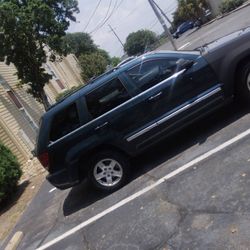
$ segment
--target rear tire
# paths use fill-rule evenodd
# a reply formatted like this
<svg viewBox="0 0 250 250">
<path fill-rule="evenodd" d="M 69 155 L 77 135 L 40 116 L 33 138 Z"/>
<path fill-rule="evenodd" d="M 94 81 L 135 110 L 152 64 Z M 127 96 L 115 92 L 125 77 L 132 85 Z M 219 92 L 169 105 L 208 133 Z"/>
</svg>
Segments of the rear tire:
<svg viewBox="0 0 250 250">
<path fill-rule="evenodd" d="M 90 163 L 90 167 L 88 175 L 90 181 L 92 185 L 95 189 L 109 193 L 115 191 L 123 186 L 126 182 L 128 178 L 130 165 L 128 159 L 122 154 L 118 152 L 112 151 L 103 151 L 96 154 L 91 158 Z"/>
<path fill-rule="evenodd" d="M 243 65 L 242 66 L 239 70 L 237 74 L 237 79 L 236 92 L 236 96 L 237 98 L 241 103 L 250 104 L 250 60 Z"/>
</svg>

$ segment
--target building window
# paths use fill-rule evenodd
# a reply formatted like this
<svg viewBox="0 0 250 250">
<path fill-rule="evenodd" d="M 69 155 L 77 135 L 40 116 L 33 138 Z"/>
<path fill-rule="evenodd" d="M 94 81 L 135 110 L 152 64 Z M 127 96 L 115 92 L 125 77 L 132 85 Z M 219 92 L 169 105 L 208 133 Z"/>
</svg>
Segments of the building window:
<svg viewBox="0 0 250 250">
<path fill-rule="evenodd" d="M 32 118 L 29 114 L 25 109 L 15 94 L 11 89 L 9 89 L 5 92 L 9 95 L 8 96 L 11 100 L 13 102 L 23 115 L 23 116 L 28 122 L 32 129 L 36 132 L 38 131 L 38 127 L 34 120 Z"/>
<path fill-rule="evenodd" d="M 22 104 L 19 100 L 15 93 L 11 88 L 7 82 L 5 80 L 1 79 L 0 78 L 0 83 L 3 87 L 7 94 L 9 98 L 15 105 L 23 115 L 23 116 L 29 123 L 32 129 L 36 132 L 38 131 L 38 127 L 34 120 L 33 119 L 30 115 L 25 109 Z"/>
<path fill-rule="evenodd" d="M 56 79 L 54 80 L 58 79 L 57 75 L 56 74 L 51 68 L 48 64 L 45 64 L 45 66 L 47 73 L 51 75 L 53 79 Z"/>
<path fill-rule="evenodd" d="M 62 82 L 56 74 L 51 68 L 48 64 L 45 64 L 45 66 L 47 73 L 51 75 L 53 80 L 55 80 L 59 87 L 59 88 L 63 90 L 64 88 L 65 90 L 65 87 Z"/>
<path fill-rule="evenodd" d="M 6 91 L 8 95 L 8 96 L 11 100 L 17 107 L 19 109 L 23 108 L 22 104 L 20 102 L 16 96 L 13 92 L 12 90 L 8 90 Z"/>
<path fill-rule="evenodd" d="M 56 79 L 56 81 L 58 85 L 61 89 L 65 89 L 65 87 L 61 81 L 60 79 Z"/>
</svg>

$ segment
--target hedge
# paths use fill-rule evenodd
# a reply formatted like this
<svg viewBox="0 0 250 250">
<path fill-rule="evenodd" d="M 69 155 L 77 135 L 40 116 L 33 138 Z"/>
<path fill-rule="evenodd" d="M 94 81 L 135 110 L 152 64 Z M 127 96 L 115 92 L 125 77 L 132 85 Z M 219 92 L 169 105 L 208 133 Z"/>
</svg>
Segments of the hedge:
<svg viewBox="0 0 250 250">
<path fill-rule="evenodd" d="M 231 11 L 235 9 L 244 3 L 247 0 L 225 0 L 221 3 L 220 7 L 220 11 L 223 13 L 226 13 Z"/>
<path fill-rule="evenodd" d="M 0 142 L 0 202 L 9 197 L 13 192 L 16 188 L 19 179 L 20 179 L 22 172 L 19 164 L 16 158 L 11 151 Z"/>
</svg>

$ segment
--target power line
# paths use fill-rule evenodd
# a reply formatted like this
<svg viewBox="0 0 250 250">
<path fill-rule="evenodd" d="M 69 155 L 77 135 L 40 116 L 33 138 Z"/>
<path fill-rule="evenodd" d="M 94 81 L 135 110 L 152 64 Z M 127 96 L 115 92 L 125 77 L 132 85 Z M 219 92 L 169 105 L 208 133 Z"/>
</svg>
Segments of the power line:
<svg viewBox="0 0 250 250">
<path fill-rule="evenodd" d="M 118 40 L 124 49 L 124 44 L 123 43 L 119 37 L 110 24 L 107 26 L 109 26 L 111 30 Z"/>
<path fill-rule="evenodd" d="M 150 23 L 148 29 L 152 29 L 157 23 L 158 25 L 158 19 L 157 18 L 153 18 L 155 19 L 151 22 Z M 172 7 L 172 8 L 165 9 L 163 10 L 166 14 L 166 12 L 170 12 L 174 10 L 176 7 Z"/>
<path fill-rule="evenodd" d="M 104 23 L 97 25 L 97 27 L 89 33 L 91 34 L 98 31 L 100 29 L 105 25 L 114 13 L 116 11 L 116 7 L 118 2 L 118 0 L 116 0 L 116 1 L 112 10 L 109 15 L 108 17 L 106 14 L 106 16 L 103 20 L 102 22 Z M 112 0 L 111 1 L 112 3 Z"/>
<path fill-rule="evenodd" d="M 133 9 L 124 17 L 121 19 L 125 20 L 137 10 L 141 5 L 142 4 L 139 4 Z M 169 13 L 176 9 L 176 5 L 175 7 L 172 3 L 169 7 L 168 5 L 168 8 L 164 9 L 165 14 L 166 13 Z M 157 24 L 157 20 L 159 19 L 155 18 L 154 18 L 152 22 L 150 22 L 148 26 L 150 27 L 147 29 L 151 29 Z M 120 22 L 119 27 L 123 26 L 123 25 L 127 22 L 124 21 Z M 114 29 L 115 29 L 119 26 L 115 26 Z"/>
<path fill-rule="evenodd" d="M 130 11 L 124 18 L 123 16 L 123 20 L 125 20 L 137 10 L 141 5 L 142 4 L 138 4 L 135 8 Z M 123 25 L 125 22 L 122 22 Z M 118 27 L 113 27 L 116 28 Z M 120 27 L 120 24 L 119 25 Z"/>
<path fill-rule="evenodd" d="M 160 12 L 166 19 L 170 24 L 172 27 L 172 23 L 168 17 L 165 13 L 154 0 L 151 0 L 153 4 L 157 7 Z"/>
<path fill-rule="evenodd" d="M 88 21 L 83 30 L 85 31 L 87 28 L 92 19 L 96 12 L 102 0 L 99 0 L 99 1 L 96 6 L 93 12 Z"/>
<path fill-rule="evenodd" d="M 106 12 L 105 16 L 102 20 L 102 21 L 98 23 L 94 29 L 90 32 L 91 35 L 92 31 L 93 33 L 95 29 L 98 28 L 99 25 L 105 20 L 109 13 L 111 7 L 112 1 L 113 0 L 110 0 L 107 12 Z"/>
<path fill-rule="evenodd" d="M 121 0 L 116 9 L 116 11 L 119 9 L 121 5 L 124 1 L 125 0 Z"/>
</svg>

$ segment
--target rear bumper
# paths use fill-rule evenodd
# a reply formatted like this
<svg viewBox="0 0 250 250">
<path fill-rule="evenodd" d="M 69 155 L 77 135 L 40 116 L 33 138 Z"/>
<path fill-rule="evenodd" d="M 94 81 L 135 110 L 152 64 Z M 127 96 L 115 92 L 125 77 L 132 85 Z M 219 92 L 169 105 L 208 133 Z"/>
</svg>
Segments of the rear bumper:
<svg viewBox="0 0 250 250">
<path fill-rule="evenodd" d="M 46 178 L 51 184 L 57 188 L 62 190 L 73 187 L 74 186 L 80 183 L 80 181 L 78 177 L 72 178 L 74 177 L 70 176 L 67 170 L 68 169 L 63 169 L 65 170 L 62 170 L 52 174 L 49 174 Z"/>
</svg>

